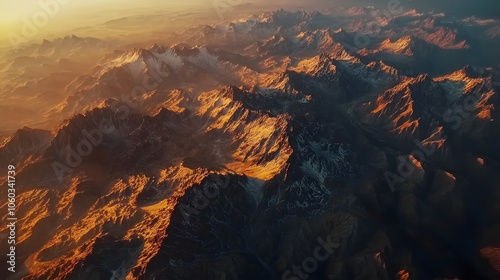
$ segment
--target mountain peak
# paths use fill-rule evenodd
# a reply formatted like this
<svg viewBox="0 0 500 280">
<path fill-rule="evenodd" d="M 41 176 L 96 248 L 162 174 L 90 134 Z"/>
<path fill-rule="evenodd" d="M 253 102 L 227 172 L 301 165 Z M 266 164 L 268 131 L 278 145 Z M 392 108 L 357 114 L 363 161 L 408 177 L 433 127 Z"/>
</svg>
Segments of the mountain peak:
<svg viewBox="0 0 500 280">
<path fill-rule="evenodd" d="M 396 40 L 387 39 L 382 42 L 379 49 L 390 53 L 403 55 L 408 56 L 413 56 L 417 54 L 421 55 L 421 53 L 425 53 L 425 50 L 429 49 L 429 44 L 421 39 L 416 37 L 412 35 L 408 35 L 400 38 Z"/>
</svg>

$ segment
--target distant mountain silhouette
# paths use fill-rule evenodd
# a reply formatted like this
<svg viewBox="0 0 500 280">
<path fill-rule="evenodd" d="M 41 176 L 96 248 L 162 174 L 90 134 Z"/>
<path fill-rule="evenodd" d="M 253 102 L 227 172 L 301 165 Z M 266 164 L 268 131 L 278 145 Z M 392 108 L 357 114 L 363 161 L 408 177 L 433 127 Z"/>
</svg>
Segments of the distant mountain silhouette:
<svg viewBox="0 0 500 280">
<path fill-rule="evenodd" d="M 400 2 L 402 7 L 407 8 L 412 8 L 424 11 L 444 12 L 451 15 L 462 16 L 470 16 L 485 17 L 500 18 L 500 2 L 496 0 L 483 0 L 479 1 L 469 0 L 438 0 L 440 1 L 425 0 L 417 1 L 401 0 Z M 397 0 L 354 0 L 352 1 L 347 1 L 346 4 L 353 5 L 361 5 L 366 6 L 371 5 L 378 8 L 387 8 L 388 4 L 393 2 L 397 4 Z"/>
</svg>

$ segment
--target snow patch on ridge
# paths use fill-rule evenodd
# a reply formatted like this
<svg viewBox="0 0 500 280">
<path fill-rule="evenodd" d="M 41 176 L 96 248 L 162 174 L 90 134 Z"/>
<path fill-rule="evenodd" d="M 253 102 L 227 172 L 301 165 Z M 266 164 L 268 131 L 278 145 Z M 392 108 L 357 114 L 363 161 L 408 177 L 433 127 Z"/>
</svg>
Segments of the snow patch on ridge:
<svg viewBox="0 0 500 280">
<path fill-rule="evenodd" d="M 218 57 L 209 53 L 208 49 L 205 47 L 200 47 L 198 53 L 194 55 L 188 57 L 187 60 L 191 63 L 203 69 L 218 69 L 220 66 L 220 62 Z"/>
</svg>

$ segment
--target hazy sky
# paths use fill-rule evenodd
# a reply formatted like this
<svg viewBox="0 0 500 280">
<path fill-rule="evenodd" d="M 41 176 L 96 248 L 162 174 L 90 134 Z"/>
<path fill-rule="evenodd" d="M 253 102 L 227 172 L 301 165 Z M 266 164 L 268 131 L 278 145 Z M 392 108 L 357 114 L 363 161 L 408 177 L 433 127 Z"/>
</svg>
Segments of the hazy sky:
<svg viewBox="0 0 500 280">
<path fill-rule="evenodd" d="M 349 6 L 360 5 L 364 6 L 373 5 L 383 8 L 391 1 L 398 1 L 396 0 L 295 0 L 167 0 L 27 0 L 0 0 L 0 46 L 9 46 L 9 33 L 25 37 L 22 32 L 27 29 L 27 25 L 34 25 L 37 29 L 36 35 L 30 40 L 39 40 L 47 34 L 52 34 L 82 26 L 87 26 L 130 15 L 148 12 L 189 10 L 196 6 L 197 10 L 204 8 L 216 18 L 215 6 L 225 3 L 260 3 L 266 7 L 271 5 L 275 8 L 281 6 L 292 8 L 301 8 L 305 7 L 316 8 L 326 5 L 333 7 L 340 4 Z M 474 14 L 479 16 L 498 17 L 500 10 L 500 0 L 399 0 L 404 8 L 415 8 L 426 10 L 443 11 L 461 16 Z M 37 21 L 43 23 L 38 25 Z"/>
<path fill-rule="evenodd" d="M 121 17 L 128 16 L 144 12 L 148 12 L 158 11 L 162 9 L 166 11 L 185 10 L 191 7 L 200 7 L 204 6 L 209 7 L 212 5 L 212 0 L 143 0 L 139 1 L 135 0 L 0 0 L 0 45 L 9 42 L 9 34 L 19 35 L 26 39 L 22 32 L 28 28 L 26 26 L 34 25 L 38 30 L 33 39 L 38 39 L 46 34 L 62 31 L 81 26 L 86 26 Z"/>
<path fill-rule="evenodd" d="M 79 13 L 104 9 L 105 10 L 112 8 L 140 8 L 160 6 L 167 7 L 180 7 L 184 6 L 209 4 L 211 0 L 126 0 L 0 0 L 0 22 L 9 22 L 16 21 L 23 17 L 31 17 L 39 10 L 43 10 L 43 2 L 49 7 L 49 3 L 58 3 L 63 14 L 70 14 Z"/>
<path fill-rule="evenodd" d="M 60 9 L 64 15 L 74 14 L 76 12 L 81 14 L 93 10 L 108 10 L 111 8 L 143 8 L 159 6 L 173 8 L 204 5 L 208 6 L 218 2 L 236 3 L 247 2 L 266 2 L 262 0 L 159 0 L 62 0 L 0 0 L 0 23 L 18 21 L 23 17 L 31 18 L 37 11 L 42 9 L 38 3 L 59 3 Z M 400 0 L 403 6 L 411 6 L 441 9 L 463 10 L 464 12 L 471 11 L 489 12 L 499 14 L 500 1 L 496 0 L 421 0 L 417 1 L 413 0 Z M 343 2 L 347 4 L 360 5 L 384 4 L 389 2 L 389 0 L 323 0 L 323 2 Z M 275 2 L 277 3 L 302 2 L 305 4 L 311 3 L 316 1 L 292 1 L 274 0 L 267 3 Z"/>
</svg>

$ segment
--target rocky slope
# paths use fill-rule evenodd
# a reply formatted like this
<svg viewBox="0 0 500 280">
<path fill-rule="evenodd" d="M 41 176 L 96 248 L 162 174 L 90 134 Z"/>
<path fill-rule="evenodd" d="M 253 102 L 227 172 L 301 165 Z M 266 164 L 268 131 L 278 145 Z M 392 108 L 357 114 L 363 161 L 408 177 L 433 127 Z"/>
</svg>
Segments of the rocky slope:
<svg viewBox="0 0 500 280">
<path fill-rule="evenodd" d="M 50 131 L 22 128 L 0 145 L 0 162 L 17 166 L 18 271 L 8 279 L 411 279 L 499 279 L 500 193 L 499 110 L 497 57 L 484 58 L 478 39 L 500 23 L 496 21 L 458 20 L 441 15 L 406 12 L 380 24 L 381 31 L 370 37 L 370 44 L 352 48 L 358 31 L 379 15 L 371 9 L 351 11 L 342 17 L 318 13 L 275 11 L 237 21 L 198 28 L 180 35 L 194 45 L 154 46 L 108 53 L 88 72 L 64 83 L 65 96 L 45 114 L 60 123 Z M 7 197 L 6 177 L 1 177 L 0 197 Z M 498 39 L 490 38 L 490 49 L 498 47 Z M 77 38 L 65 38 L 53 43 L 62 44 Z M 0 209 L 7 209 L 7 201 L 0 200 Z M 0 240 L 6 240 L 8 231 L 2 230 Z M 469 34 L 471 27 L 483 31 Z M 2 214 L 2 229 L 7 216 Z"/>
</svg>

